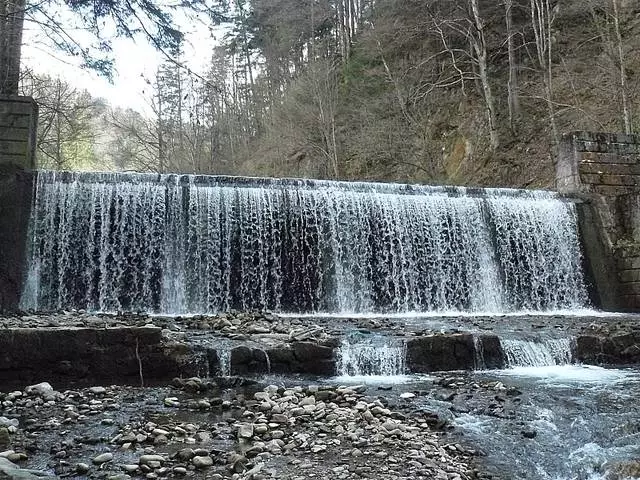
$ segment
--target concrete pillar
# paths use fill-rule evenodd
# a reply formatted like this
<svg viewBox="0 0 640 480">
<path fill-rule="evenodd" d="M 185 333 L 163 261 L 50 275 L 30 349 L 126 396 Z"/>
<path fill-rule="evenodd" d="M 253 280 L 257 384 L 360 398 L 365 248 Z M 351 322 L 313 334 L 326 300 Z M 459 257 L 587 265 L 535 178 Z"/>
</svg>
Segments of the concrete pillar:
<svg viewBox="0 0 640 480">
<path fill-rule="evenodd" d="M 0 99 L 0 165 L 11 165 L 26 170 L 35 169 L 35 155 L 38 113 L 38 106 L 31 97 L 9 96 L 2 95 Z"/>
<path fill-rule="evenodd" d="M 31 203 L 33 192 L 33 169 L 35 165 L 35 156 L 37 117 L 38 111 L 36 103 L 30 97 L 0 96 L 0 311 L 17 310 L 24 280 L 25 259 Z"/>
</svg>

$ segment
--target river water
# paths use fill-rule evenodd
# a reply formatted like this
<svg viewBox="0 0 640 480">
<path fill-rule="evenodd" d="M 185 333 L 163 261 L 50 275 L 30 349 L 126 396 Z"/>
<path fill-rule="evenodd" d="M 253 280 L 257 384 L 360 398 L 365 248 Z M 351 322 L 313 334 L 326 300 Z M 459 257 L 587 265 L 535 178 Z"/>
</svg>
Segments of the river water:
<svg viewBox="0 0 640 480">
<path fill-rule="evenodd" d="M 359 358 L 332 381 L 369 384 L 369 394 L 401 402 L 409 401 L 427 412 L 435 412 L 453 427 L 449 432 L 451 440 L 483 452 L 480 469 L 500 479 L 583 480 L 618 480 L 629 478 L 628 474 L 614 475 L 622 465 L 638 462 L 635 472 L 640 475 L 640 386 L 640 368 L 609 369 L 572 363 L 571 340 L 567 338 L 525 340 L 501 339 L 509 368 L 502 370 L 489 370 L 470 372 L 444 372 L 432 375 L 407 375 L 402 369 L 388 370 L 398 352 L 381 337 L 372 352 L 373 340 L 368 339 L 340 347 L 346 354 Z M 410 399 L 403 399 L 400 394 L 413 391 L 416 396 Z M 379 392 L 382 383 L 386 391 Z M 366 367 L 358 371 L 359 364 Z M 359 357 L 366 356 L 366 362 Z"/>
<path fill-rule="evenodd" d="M 456 434 L 467 441 L 481 446 L 487 453 L 486 461 L 488 469 L 503 478 L 525 479 L 582 480 L 605 479 L 615 464 L 640 459 L 640 406 L 637 401 L 640 390 L 640 370 L 636 368 L 623 370 L 571 365 L 541 367 L 523 367 L 494 372 L 479 372 L 473 375 L 474 380 L 495 380 L 518 388 L 522 393 L 520 406 L 514 412 L 514 418 L 505 419 L 470 413 L 461 414 L 455 418 Z M 526 432 L 535 438 L 526 438 L 522 432 Z"/>
</svg>

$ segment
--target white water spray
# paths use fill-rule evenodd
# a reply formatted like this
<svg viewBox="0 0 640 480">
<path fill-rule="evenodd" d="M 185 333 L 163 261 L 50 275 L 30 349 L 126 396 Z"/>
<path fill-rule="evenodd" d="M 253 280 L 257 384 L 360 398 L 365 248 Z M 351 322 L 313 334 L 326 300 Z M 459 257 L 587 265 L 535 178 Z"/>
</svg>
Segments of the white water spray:
<svg viewBox="0 0 640 480">
<path fill-rule="evenodd" d="M 139 311 L 169 313 L 214 313 L 233 309 L 290 312 L 376 312 L 393 314 L 407 312 L 499 312 L 569 310 L 587 306 L 574 206 L 547 192 L 409 186 L 405 185 L 168 175 L 39 172 L 31 219 L 28 273 L 21 308 L 47 310 L 75 308 L 96 311 Z"/>
</svg>

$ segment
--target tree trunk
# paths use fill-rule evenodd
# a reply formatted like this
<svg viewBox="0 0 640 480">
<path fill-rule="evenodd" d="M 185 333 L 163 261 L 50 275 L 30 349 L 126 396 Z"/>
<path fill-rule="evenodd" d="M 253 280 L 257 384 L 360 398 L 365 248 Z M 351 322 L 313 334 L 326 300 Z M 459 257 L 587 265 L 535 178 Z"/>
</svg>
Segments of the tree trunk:
<svg viewBox="0 0 640 480">
<path fill-rule="evenodd" d="M 472 43 L 475 50 L 479 73 L 478 72 L 481 83 L 486 106 L 489 125 L 490 139 L 492 149 L 495 150 L 499 147 L 499 137 L 497 127 L 495 103 L 490 84 L 487 66 L 487 54 L 483 20 L 480 16 L 478 4 L 478 0 L 471 0 L 471 4 L 474 24 L 477 32 L 477 36 L 472 36 Z"/>
<path fill-rule="evenodd" d="M 542 73 L 547 107 L 552 139 L 552 145 L 555 149 L 559 142 L 559 136 L 555 118 L 555 110 L 553 100 L 553 91 L 552 82 L 553 78 L 552 65 L 552 53 L 551 30 L 552 22 L 551 11 L 549 0 L 531 0 L 531 13 L 532 25 L 534 33 L 538 60 Z"/>
<path fill-rule="evenodd" d="M 515 119 L 519 114 L 520 110 L 518 90 L 517 65 L 515 56 L 513 24 L 513 0 L 505 0 L 505 13 L 507 33 L 508 60 L 509 64 L 509 73 L 507 86 L 508 92 L 509 124 L 512 132 L 515 132 Z"/>
<path fill-rule="evenodd" d="M 625 133 L 630 134 L 632 133 L 631 111 L 626 82 L 626 73 L 625 62 L 622 45 L 622 38 L 620 30 L 620 18 L 619 13 L 618 0 L 612 0 L 614 15 L 614 28 L 616 37 L 618 61 L 619 63 L 620 87 L 622 106 L 623 111 L 622 111 Z"/>
<path fill-rule="evenodd" d="M 18 91 L 22 38 L 22 34 L 24 19 L 24 12 L 26 5 L 26 0 L 0 0 L 0 94 L 16 95 Z"/>
</svg>

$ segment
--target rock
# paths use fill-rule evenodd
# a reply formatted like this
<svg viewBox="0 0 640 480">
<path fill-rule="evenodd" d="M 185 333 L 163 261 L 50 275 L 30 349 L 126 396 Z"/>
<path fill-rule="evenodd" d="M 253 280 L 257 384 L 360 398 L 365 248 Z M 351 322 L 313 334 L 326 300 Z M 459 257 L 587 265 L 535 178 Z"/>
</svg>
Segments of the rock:
<svg viewBox="0 0 640 480">
<path fill-rule="evenodd" d="M 25 393 L 29 395 L 38 395 L 42 396 L 54 393 L 53 387 L 47 382 L 41 382 L 41 383 L 25 387 Z"/>
<path fill-rule="evenodd" d="M 164 463 L 166 461 L 164 457 L 160 455 L 150 454 L 146 454 L 148 455 L 142 455 L 139 459 L 139 464 L 142 465 L 146 465 L 152 462 Z"/>
<path fill-rule="evenodd" d="M 416 395 L 413 393 L 409 392 L 405 392 L 400 395 L 400 398 L 405 399 L 410 399 L 415 397 Z"/>
<path fill-rule="evenodd" d="M 43 477 L 47 477 L 51 478 L 47 473 L 34 470 L 25 470 L 21 469 L 15 464 L 4 457 L 0 457 L 0 479 L 6 478 L 10 480 L 38 480 Z"/>
<path fill-rule="evenodd" d="M 421 373 L 436 371 L 467 370 L 473 369 L 475 364 L 475 348 L 473 336 L 467 333 L 427 335 L 411 339 L 407 343 L 407 365 L 412 372 Z"/>
<path fill-rule="evenodd" d="M 128 473 L 133 473 L 139 470 L 139 466 L 135 464 L 124 464 L 126 465 L 122 465 L 123 470 Z"/>
<path fill-rule="evenodd" d="M 19 425 L 19 420 L 14 418 L 11 419 L 3 416 L 0 416 L 0 427 L 12 427 L 10 426 L 18 427 Z"/>
<path fill-rule="evenodd" d="M 273 414 L 271 417 L 271 421 L 274 423 L 285 424 L 288 422 L 288 417 L 284 414 Z"/>
<path fill-rule="evenodd" d="M 524 438 L 532 439 L 536 437 L 538 432 L 532 429 L 525 429 L 527 430 L 522 430 L 521 433 Z"/>
<path fill-rule="evenodd" d="M 244 423 L 239 425 L 238 432 L 238 437 L 240 438 L 244 438 L 248 439 L 254 436 L 254 428 L 252 424 L 246 423 Z"/>
<path fill-rule="evenodd" d="M 92 461 L 93 463 L 98 465 L 104 463 L 108 462 L 113 460 L 113 454 L 110 452 L 106 452 L 104 453 L 99 455 L 93 458 Z"/>
<path fill-rule="evenodd" d="M 9 445 L 10 443 L 10 436 L 8 428 L 4 427 L 0 427 L 0 447 L 5 447 Z"/>
<path fill-rule="evenodd" d="M 176 455 L 178 459 L 182 460 L 183 461 L 188 461 L 195 457 L 195 453 L 193 449 L 189 448 L 185 448 L 180 450 L 179 450 Z"/>
<path fill-rule="evenodd" d="M 89 464 L 83 463 L 77 463 L 75 466 L 75 471 L 79 474 L 86 474 L 90 469 L 90 468 Z"/>
<path fill-rule="evenodd" d="M 101 386 L 93 386 L 95 387 L 90 387 L 89 390 L 92 394 L 97 395 L 102 395 L 106 393 L 107 391 L 107 389 L 105 387 Z"/>
<path fill-rule="evenodd" d="M 177 466 L 172 469 L 172 470 L 174 474 L 178 475 L 183 476 L 187 474 L 187 470 L 185 467 Z"/>
<path fill-rule="evenodd" d="M 207 468 L 213 465 L 213 459 L 211 456 L 207 455 L 208 456 L 195 456 L 191 461 L 194 466 L 199 469 L 206 468 Z"/>
</svg>

